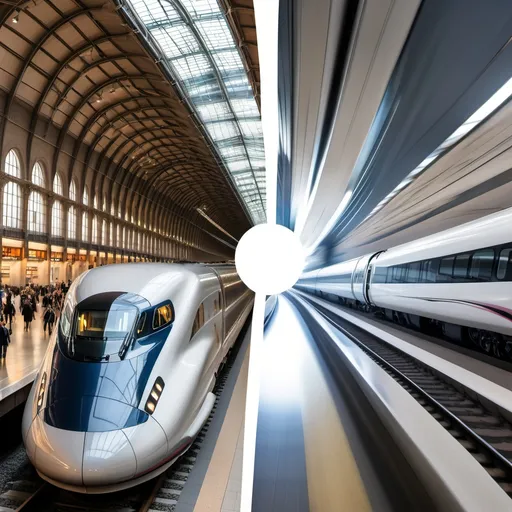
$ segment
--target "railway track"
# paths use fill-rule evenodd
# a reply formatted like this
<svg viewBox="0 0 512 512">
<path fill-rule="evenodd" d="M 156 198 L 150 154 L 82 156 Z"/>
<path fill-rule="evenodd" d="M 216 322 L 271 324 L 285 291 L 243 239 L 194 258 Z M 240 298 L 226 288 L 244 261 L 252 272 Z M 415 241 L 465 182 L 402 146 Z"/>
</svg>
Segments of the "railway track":
<svg viewBox="0 0 512 512">
<path fill-rule="evenodd" d="M 209 417 L 188 451 L 182 456 L 162 475 L 148 482 L 131 489 L 110 494 L 94 495 L 86 495 L 62 490 L 43 481 L 31 466 L 21 471 L 23 478 L 11 481 L 0 497 L 0 512 L 173 512 L 196 461 L 212 420 L 217 409 L 217 405 L 250 323 L 250 318 L 244 327 L 221 372 L 213 391 L 217 397 Z"/>
<path fill-rule="evenodd" d="M 316 304 L 311 303 L 326 319 L 358 346 L 373 360 L 400 384 L 472 455 L 507 494 L 512 498 L 512 424 L 498 414 L 486 408 L 475 398 L 423 363 L 364 330 L 340 318 L 333 312 Z"/>
</svg>

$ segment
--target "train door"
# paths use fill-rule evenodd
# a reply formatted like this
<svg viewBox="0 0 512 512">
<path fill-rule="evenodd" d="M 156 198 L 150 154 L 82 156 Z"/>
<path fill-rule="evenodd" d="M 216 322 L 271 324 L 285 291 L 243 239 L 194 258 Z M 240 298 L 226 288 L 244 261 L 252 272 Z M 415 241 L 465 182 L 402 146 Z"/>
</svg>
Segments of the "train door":
<svg viewBox="0 0 512 512">
<path fill-rule="evenodd" d="M 364 284 L 363 292 L 365 300 L 367 304 L 372 305 L 370 293 L 370 287 L 373 269 L 373 266 L 377 257 L 385 251 L 381 251 L 372 255 L 369 259 L 367 264 L 367 268 L 365 273 Z"/>
<path fill-rule="evenodd" d="M 369 260 L 371 256 L 367 255 L 362 257 L 357 261 L 356 266 L 353 272 L 352 277 L 352 292 L 356 300 L 362 303 L 366 303 L 365 292 L 365 277 L 367 270 Z"/>
</svg>

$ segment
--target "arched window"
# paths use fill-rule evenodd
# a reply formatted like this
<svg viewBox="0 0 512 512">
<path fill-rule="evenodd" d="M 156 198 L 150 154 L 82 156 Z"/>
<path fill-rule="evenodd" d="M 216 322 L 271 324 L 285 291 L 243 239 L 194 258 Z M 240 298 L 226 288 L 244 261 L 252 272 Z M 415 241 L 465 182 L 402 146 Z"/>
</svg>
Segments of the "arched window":
<svg viewBox="0 0 512 512">
<path fill-rule="evenodd" d="M 104 246 L 106 246 L 108 242 L 107 241 L 107 223 L 105 219 L 103 219 L 102 224 L 101 240 L 101 244 Z"/>
<path fill-rule="evenodd" d="M 32 172 L 31 180 L 34 185 L 44 188 L 45 186 L 45 181 L 43 169 L 39 162 L 36 162 L 33 167 Z"/>
<path fill-rule="evenodd" d="M 72 179 L 69 190 L 69 197 L 72 201 L 76 201 L 77 195 L 77 190 L 76 183 L 74 179 Z"/>
<path fill-rule="evenodd" d="M 13 182 L 7 182 L 4 188 L 3 197 L 3 226 L 18 229 L 21 227 L 21 211 L 22 199 L 19 185 Z"/>
<path fill-rule="evenodd" d="M 89 196 L 87 186 L 84 187 L 83 198 L 83 204 L 87 206 L 89 205 Z"/>
<path fill-rule="evenodd" d="M 54 193 L 59 195 L 63 195 L 63 187 L 62 180 L 59 174 L 60 173 L 56 173 L 53 183 L 53 191 Z"/>
<path fill-rule="evenodd" d="M 21 178 L 21 169 L 19 159 L 17 154 L 15 150 L 11 149 L 8 153 L 6 157 L 5 164 L 5 168 L 4 170 L 6 174 L 19 178 Z"/>
<path fill-rule="evenodd" d="M 88 212 L 83 212 L 82 215 L 82 240 L 86 242 L 90 241 L 89 240 L 88 223 L 89 218 L 88 217 Z"/>
<path fill-rule="evenodd" d="M 46 233 L 45 218 L 45 205 L 43 200 L 43 196 L 37 191 L 32 191 L 30 194 L 28 204 L 28 231 L 39 233 Z"/>
<path fill-rule="evenodd" d="M 63 237 L 63 215 L 62 204 L 57 200 L 52 204 L 51 221 L 51 232 L 52 236 L 59 237 Z"/>
<path fill-rule="evenodd" d="M 121 218 L 121 207 L 122 206 L 118 205 L 118 209 L 117 214 L 118 212 L 118 217 Z"/>
<path fill-rule="evenodd" d="M 120 230 L 120 225 L 118 224 L 116 228 L 116 247 L 121 248 Z"/>
<path fill-rule="evenodd" d="M 70 206 L 68 213 L 67 238 L 74 240 L 76 239 L 77 221 L 77 214 L 76 209 L 74 206 Z"/>
<path fill-rule="evenodd" d="M 112 221 L 110 224 L 109 243 L 109 245 L 112 246 L 114 245 L 114 224 Z"/>
<path fill-rule="evenodd" d="M 98 209 L 98 205 L 97 196 L 98 195 L 94 194 L 93 199 L 93 207 L 96 209 Z"/>
<path fill-rule="evenodd" d="M 96 215 L 94 215 L 92 221 L 92 243 L 94 244 L 98 244 L 98 220 Z"/>
<path fill-rule="evenodd" d="M 107 212 L 107 198 L 105 193 L 103 196 L 102 210 L 105 212 Z"/>
<path fill-rule="evenodd" d="M 122 248 L 126 249 L 126 228 L 127 227 L 123 226 L 122 231 Z"/>
</svg>

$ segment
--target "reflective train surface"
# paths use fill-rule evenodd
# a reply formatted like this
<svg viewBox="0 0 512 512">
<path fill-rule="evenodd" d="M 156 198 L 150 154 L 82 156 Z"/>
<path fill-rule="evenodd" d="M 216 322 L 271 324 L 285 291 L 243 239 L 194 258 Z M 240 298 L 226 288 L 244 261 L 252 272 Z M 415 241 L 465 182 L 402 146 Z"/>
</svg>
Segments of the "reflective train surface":
<svg viewBox="0 0 512 512">
<path fill-rule="evenodd" d="M 415 328 L 427 333 L 440 334 L 457 341 L 475 345 L 487 353 L 503 359 L 512 359 L 512 209 L 508 209 L 462 225 L 394 248 L 304 273 L 296 286 L 300 289 L 340 301 L 344 304 L 366 311 L 378 313 L 404 326 Z"/>
<path fill-rule="evenodd" d="M 189 448 L 211 412 L 215 399 L 213 391 L 218 371 L 239 334 L 252 308 L 253 294 L 239 278 L 234 266 L 220 265 L 137 263 L 94 268 L 77 278 L 68 292 L 58 326 L 55 330 L 26 404 L 23 420 L 23 438 L 28 455 L 40 475 L 49 482 L 68 490 L 91 493 L 111 492 L 139 484 L 161 473 Z"/>
</svg>

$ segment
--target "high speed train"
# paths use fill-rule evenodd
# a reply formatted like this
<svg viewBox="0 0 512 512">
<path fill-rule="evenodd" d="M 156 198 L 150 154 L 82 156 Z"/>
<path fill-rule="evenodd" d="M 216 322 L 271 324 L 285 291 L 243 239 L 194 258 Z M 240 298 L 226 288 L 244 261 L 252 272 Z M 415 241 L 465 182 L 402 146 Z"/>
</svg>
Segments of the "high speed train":
<svg viewBox="0 0 512 512">
<path fill-rule="evenodd" d="M 430 333 L 440 333 L 451 339 L 474 344 L 486 352 L 500 358 L 512 359 L 512 208 L 384 251 L 374 253 L 303 274 L 295 287 L 303 290 L 338 300 L 347 305 L 371 312 L 377 312 L 398 323 Z"/>
<path fill-rule="evenodd" d="M 22 424 L 24 442 L 29 458 L 43 479 L 64 489 L 85 493 L 102 493 L 115 491 L 137 485 L 160 474 L 188 449 L 210 414 L 215 401 L 213 390 L 218 372 L 240 332 L 252 308 L 254 294 L 244 286 L 233 266 L 186 264 L 137 263 L 106 266 L 93 269 L 78 277 L 68 291 L 58 325 L 53 334 L 26 404 Z"/>
</svg>

